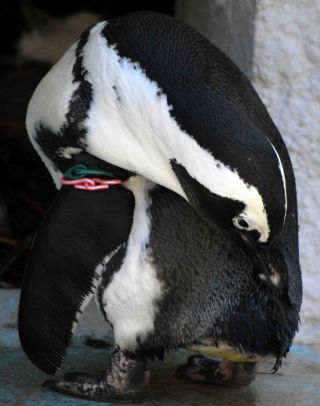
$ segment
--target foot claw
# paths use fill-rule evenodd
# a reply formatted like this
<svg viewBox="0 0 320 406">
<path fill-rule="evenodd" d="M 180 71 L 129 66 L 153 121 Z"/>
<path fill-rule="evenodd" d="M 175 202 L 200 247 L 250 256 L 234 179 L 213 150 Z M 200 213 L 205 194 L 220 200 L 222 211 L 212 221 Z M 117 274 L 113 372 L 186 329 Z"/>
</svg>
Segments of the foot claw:
<svg viewBox="0 0 320 406">
<path fill-rule="evenodd" d="M 186 365 L 182 365 L 176 370 L 175 375 L 183 379 L 185 379 L 192 382 L 205 382 L 206 380 L 204 376 L 200 373 L 199 374 L 200 369 L 196 366 Z"/>
<path fill-rule="evenodd" d="M 183 365 L 177 369 L 176 374 L 179 377 L 194 382 L 211 384 L 222 385 L 227 385 L 231 384 L 237 386 L 248 385 L 255 379 L 255 363 L 240 363 L 236 364 L 232 362 L 223 360 L 219 362 L 199 355 L 195 355 L 188 358 L 186 365 Z"/>
<path fill-rule="evenodd" d="M 189 357 L 188 356 L 187 363 L 188 365 L 203 368 L 215 368 L 219 365 L 219 361 L 214 360 L 203 356 L 201 355 L 193 355 Z"/>
</svg>

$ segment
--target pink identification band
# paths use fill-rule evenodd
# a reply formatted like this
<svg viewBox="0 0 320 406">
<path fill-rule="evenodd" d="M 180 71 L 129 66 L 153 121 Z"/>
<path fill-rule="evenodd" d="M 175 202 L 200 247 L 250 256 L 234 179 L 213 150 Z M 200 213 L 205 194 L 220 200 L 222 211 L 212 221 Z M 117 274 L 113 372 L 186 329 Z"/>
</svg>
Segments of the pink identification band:
<svg viewBox="0 0 320 406">
<path fill-rule="evenodd" d="M 123 182 L 119 179 L 109 179 L 109 180 L 97 178 L 84 178 L 72 180 L 70 180 L 62 178 L 59 182 L 63 185 L 72 186 L 77 189 L 91 191 L 104 190 L 109 188 L 109 186 L 114 185 L 119 185 Z"/>
</svg>

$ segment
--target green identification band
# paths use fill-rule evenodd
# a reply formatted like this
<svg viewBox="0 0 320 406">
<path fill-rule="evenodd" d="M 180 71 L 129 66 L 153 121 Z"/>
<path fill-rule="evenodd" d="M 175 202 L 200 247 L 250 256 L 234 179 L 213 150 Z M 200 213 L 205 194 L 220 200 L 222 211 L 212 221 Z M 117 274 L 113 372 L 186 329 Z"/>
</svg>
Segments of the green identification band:
<svg viewBox="0 0 320 406">
<path fill-rule="evenodd" d="M 67 179 L 71 180 L 80 179 L 85 177 L 89 175 L 100 175 L 108 177 L 113 178 L 116 176 L 110 172 L 98 169 L 92 169 L 87 166 L 88 165 L 82 164 L 77 164 L 67 170 L 64 174 L 64 178 Z"/>
</svg>

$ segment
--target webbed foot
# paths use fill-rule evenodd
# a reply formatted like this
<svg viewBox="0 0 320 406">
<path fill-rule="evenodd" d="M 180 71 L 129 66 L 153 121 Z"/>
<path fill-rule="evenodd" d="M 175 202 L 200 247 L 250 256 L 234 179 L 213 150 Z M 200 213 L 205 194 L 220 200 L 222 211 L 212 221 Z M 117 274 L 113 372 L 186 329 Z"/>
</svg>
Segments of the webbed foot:
<svg viewBox="0 0 320 406">
<path fill-rule="evenodd" d="M 256 364 L 252 362 L 236 363 L 226 360 L 218 361 L 199 355 L 193 355 L 188 358 L 187 364 L 183 365 L 177 369 L 176 374 L 177 376 L 190 381 L 195 382 L 211 384 L 226 385 L 231 384 L 236 386 L 249 385 L 255 378 Z"/>
<path fill-rule="evenodd" d="M 146 362 L 133 354 L 116 349 L 109 361 L 105 377 L 98 377 L 83 373 L 68 373 L 60 380 L 50 379 L 45 382 L 43 386 L 57 392 L 77 397 L 101 401 L 107 401 L 127 403 L 141 403 L 147 395 L 148 391 L 149 372 L 146 369 Z"/>
</svg>

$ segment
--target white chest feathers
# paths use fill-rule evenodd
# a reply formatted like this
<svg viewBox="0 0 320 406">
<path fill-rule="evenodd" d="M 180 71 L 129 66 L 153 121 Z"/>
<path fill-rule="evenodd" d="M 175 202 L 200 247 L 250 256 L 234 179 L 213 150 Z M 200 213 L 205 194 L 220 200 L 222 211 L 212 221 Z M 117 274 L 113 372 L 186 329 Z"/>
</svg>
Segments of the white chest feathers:
<svg viewBox="0 0 320 406">
<path fill-rule="evenodd" d="M 157 302 L 161 296 L 161 283 L 157 278 L 156 271 L 152 262 L 152 258 L 150 250 L 148 246 L 150 231 L 150 220 L 148 210 L 150 205 L 149 194 L 150 189 L 152 189 L 154 184 L 141 177 L 136 177 L 127 182 L 127 187 L 134 193 L 135 199 L 135 207 L 133 223 L 131 233 L 129 237 L 126 254 L 121 267 L 113 276 L 103 295 L 103 305 L 108 319 L 113 326 L 116 344 L 125 349 L 134 350 L 137 344 L 137 337 L 140 341 L 144 341 L 148 333 L 152 332 L 154 328 L 154 322 L 157 310 Z M 108 272 L 108 265 L 105 271 Z"/>
</svg>

